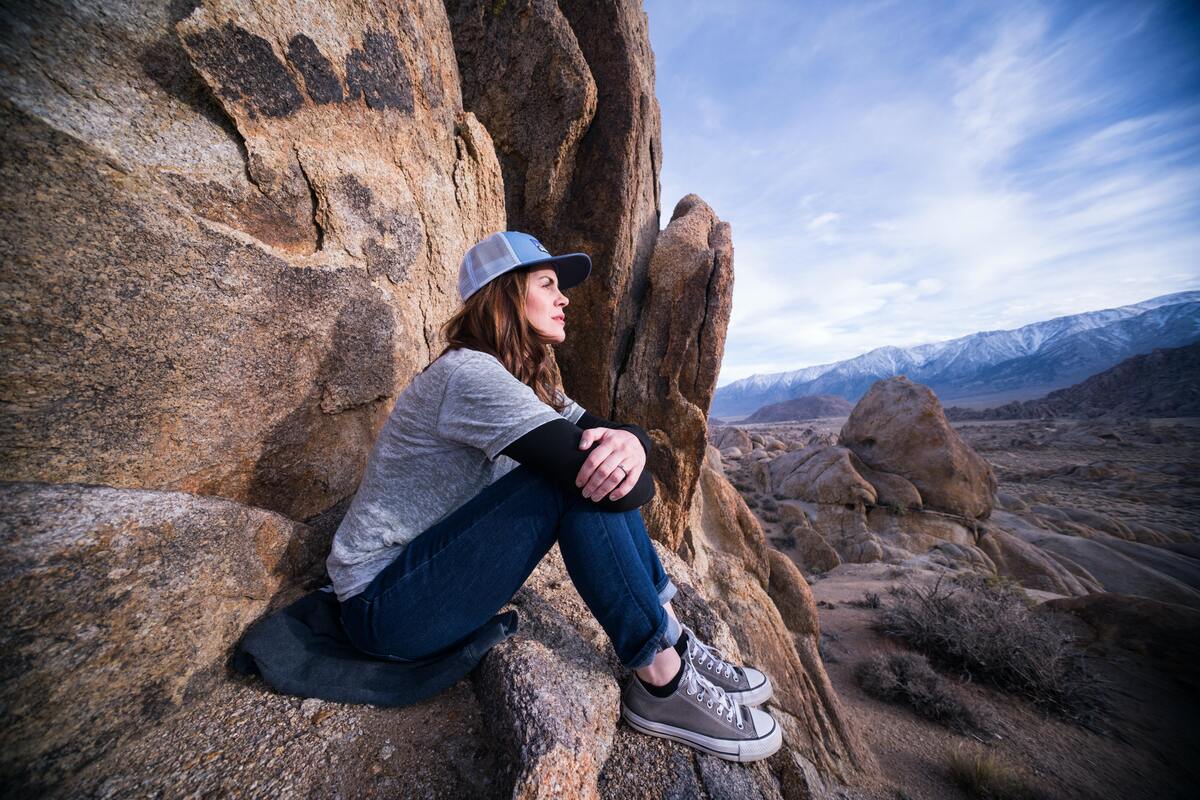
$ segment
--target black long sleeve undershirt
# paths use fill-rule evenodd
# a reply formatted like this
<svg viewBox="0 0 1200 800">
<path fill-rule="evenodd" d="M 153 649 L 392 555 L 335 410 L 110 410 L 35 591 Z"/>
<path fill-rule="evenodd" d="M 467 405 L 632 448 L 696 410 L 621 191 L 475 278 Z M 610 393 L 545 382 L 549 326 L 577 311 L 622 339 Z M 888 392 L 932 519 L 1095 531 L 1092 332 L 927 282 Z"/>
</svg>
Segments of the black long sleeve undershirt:
<svg viewBox="0 0 1200 800">
<path fill-rule="evenodd" d="M 587 428 L 606 427 L 626 430 L 637 437 L 648 454 L 651 444 L 650 438 L 640 427 L 630 424 L 620 425 L 585 412 L 576 425 L 564 419 L 550 421 L 525 434 L 502 450 L 503 454 L 533 469 L 567 491 L 582 495 L 582 488 L 575 485 L 575 479 L 590 452 L 578 449 L 583 430 Z M 642 506 L 654 496 L 655 488 L 652 474 L 645 468 L 630 493 L 614 501 L 606 497 L 598 501 L 587 501 L 605 511 L 627 511 Z"/>
</svg>

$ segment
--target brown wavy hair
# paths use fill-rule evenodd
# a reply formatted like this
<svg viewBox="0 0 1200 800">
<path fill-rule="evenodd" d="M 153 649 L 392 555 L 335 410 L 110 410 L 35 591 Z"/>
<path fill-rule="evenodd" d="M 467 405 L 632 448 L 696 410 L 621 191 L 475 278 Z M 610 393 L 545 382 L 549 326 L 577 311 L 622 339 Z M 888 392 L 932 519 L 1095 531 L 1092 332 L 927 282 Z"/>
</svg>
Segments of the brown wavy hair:
<svg viewBox="0 0 1200 800">
<path fill-rule="evenodd" d="M 486 352 L 497 358 L 516 378 L 530 387 L 541 401 L 561 412 L 565 406 L 561 384 L 561 377 L 550 345 L 541 340 L 524 312 L 529 270 L 521 269 L 505 273 L 490 281 L 468 298 L 442 327 L 441 331 L 447 345 L 439 356 L 456 349 L 467 348 Z"/>
</svg>

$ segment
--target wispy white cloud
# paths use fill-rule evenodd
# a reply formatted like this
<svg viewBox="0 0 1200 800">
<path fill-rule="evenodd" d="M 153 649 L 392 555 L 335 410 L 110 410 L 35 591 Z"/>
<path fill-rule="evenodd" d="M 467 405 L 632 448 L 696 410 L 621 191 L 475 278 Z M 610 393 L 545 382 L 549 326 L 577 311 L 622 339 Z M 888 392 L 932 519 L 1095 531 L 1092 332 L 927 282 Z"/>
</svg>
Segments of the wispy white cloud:
<svg viewBox="0 0 1200 800">
<path fill-rule="evenodd" d="M 668 32 L 669 45 L 660 48 L 660 28 L 674 25 L 668 2 L 650 1 L 649 10 L 664 117 L 664 202 L 695 190 L 733 225 L 736 273 L 733 310 L 720 381 L 847 358 L 882 345 L 905 346 L 1140 300 L 1200 284 L 1200 66 L 1188 54 L 1176 6 L 1107 3 L 1079 6 L 1050 3 L 989 4 L 881 3 L 821 5 L 753 2 L 731 20 L 726 3 L 697 5 L 685 35 Z"/>
</svg>

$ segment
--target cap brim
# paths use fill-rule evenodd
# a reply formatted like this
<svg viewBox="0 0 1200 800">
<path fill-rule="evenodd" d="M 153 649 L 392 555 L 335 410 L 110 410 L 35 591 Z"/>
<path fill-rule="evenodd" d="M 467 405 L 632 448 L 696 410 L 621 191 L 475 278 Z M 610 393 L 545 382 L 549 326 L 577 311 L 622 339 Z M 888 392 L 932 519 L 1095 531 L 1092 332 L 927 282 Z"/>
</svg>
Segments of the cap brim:
<svg viewBox="0 0 1200 800">
<path fill-rule="evenodd" d="M 589 255 L 582 253 L 574 253 L 556 256 L 552 256 L 537 261 L 522 263 L 520 269 L 535 268 L 549 266 L 555 268 L 558 278 L 558 285 L 560 290 L 566 290 L 581 283 L 590 275 L 591 267 L 591 261 Z"/>
</svg>

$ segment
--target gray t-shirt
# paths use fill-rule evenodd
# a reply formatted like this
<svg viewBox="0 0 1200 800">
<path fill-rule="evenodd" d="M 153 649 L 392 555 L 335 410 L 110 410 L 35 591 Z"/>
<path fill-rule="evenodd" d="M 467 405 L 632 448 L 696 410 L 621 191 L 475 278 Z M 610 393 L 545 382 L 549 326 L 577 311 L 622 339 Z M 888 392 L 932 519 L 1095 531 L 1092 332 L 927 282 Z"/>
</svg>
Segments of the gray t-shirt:
<svg viewBox="0 0 1200 800">
<path fill-rule="evenodd" d="M 439 357 L 400 394 L 374 445 L 356 496 L 334 537 L 331 553 L 326 563 L 339 601 L 360 593 L 378 573 L 399 556 L 407 543 L 517 466 L 516 462 L 500 454 L 504 448 L 538 426 L 562 417 L 576 423 L 585 410 L 569 399 L 561 415 L 542 401 L 490 354 L 470 349 L 456 349 Z"/>
</svg>

